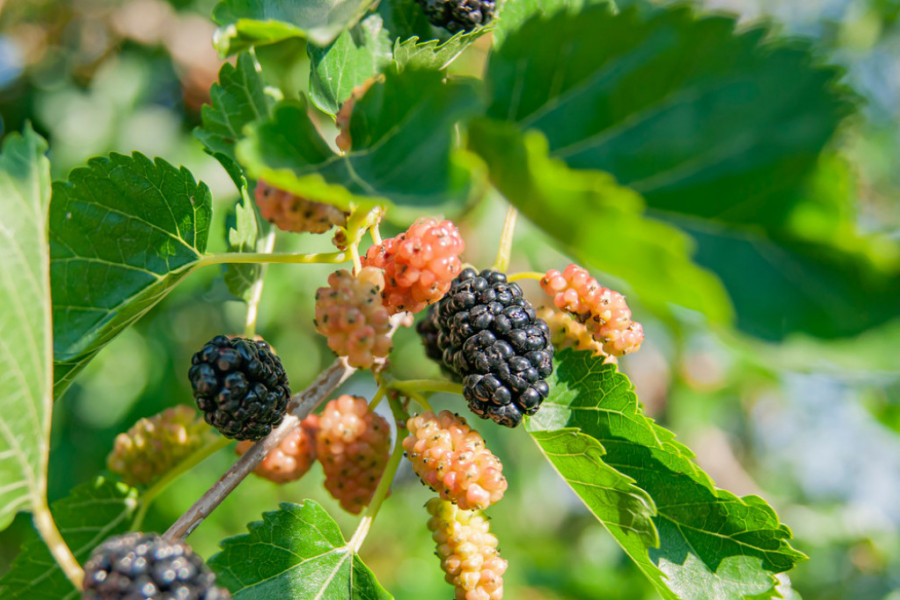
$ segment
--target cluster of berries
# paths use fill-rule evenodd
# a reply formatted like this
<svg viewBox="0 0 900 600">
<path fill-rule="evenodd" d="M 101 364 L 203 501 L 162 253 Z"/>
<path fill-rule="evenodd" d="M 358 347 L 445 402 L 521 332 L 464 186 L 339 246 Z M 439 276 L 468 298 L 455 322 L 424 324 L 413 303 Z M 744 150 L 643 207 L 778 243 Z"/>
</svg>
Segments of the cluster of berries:
<svg viewBox="0 0 900 600">
<path fill-rule="evenodd" d="M 563 272 L 552 270 L 548 271 L 541 280 L 541 287 L 552 299 L 554 307 L 572 318 L 576 324 L 569 325 L 568 332 L 576 340 L 573 345 L 593 346 L 585 340 L 587 333 L 594 342 L 600 344 L 599 352 L 609 356 L 618 357 L 638 350 L 643 340 L 643 329 L 641 324 L 631 320 L 631 312 L 623 295 L 600 285 L 586 270 L 571 263 Z M 584 330 L 576 326 L 582 325 Z"/>
</svg>

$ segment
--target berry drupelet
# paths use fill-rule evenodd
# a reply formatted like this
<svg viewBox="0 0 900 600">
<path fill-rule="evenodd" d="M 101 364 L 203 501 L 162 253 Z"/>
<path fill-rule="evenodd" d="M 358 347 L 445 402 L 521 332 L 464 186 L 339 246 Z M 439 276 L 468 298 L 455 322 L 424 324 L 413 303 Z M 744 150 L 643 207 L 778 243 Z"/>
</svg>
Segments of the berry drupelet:
<svg viewBox="0 0 900 600">
<path fill-rule="evenodd" d="M 260 440 L 283 420 L 291 394 L 287 376 L 280 360 L 266 342 L 239 337 L 231 338 L 221 335 L 214 338 L 193 356 L 189 375 L 194 397 L 207 422 L 227 437 L 242 440 Z"/>
<path fill-rule="evenodd" d="M 170 599 L 225 600 L 232 598 L 228 591 L 215 585 L 215 576 L 199 556 L 194 553 L 188 545 L 182 542 L 170 542 L 157 535 L 134 532 L 108 539 L 95 549 L 85 567 L 83 600 Z"/>
<path fill-rule="evenodd" d="M 473 31 L 476 27 L 489 23 L 493 18 L 496 4 L 494 0 L 416 0 L 422 7 L 430 23 L 437 27 L 441 27 L 452 33 Z"/>
<path fill-rule="evenodd" d="M 478 273 L 473 269 L 464 269 L 453 282 L 449 291 L 436 307 L 437 345 L 441 351 L 443 364 L 463 378 L 465 396 L 472 411 L 484 418 L 489 418 L 502 425 L 513 427 L 518 425 L 524 415 L 535 413 L 550 390 L 545 380 L 552 372 L 553 349 L 547 324 L 536 316 L 535 310 L 523 296 L 521 288 L 515 283 L 508 283 L 505 274 L 490 269 Z"/>
</svg>

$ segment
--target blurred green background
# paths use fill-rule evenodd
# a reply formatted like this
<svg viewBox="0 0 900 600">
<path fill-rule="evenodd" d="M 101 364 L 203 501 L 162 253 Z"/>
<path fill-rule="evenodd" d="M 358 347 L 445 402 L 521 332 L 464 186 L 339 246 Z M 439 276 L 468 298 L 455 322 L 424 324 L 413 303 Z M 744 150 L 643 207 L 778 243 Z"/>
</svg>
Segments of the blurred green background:
<svg viewBox="0 0 900 600">
<path fill-rule="evenodd" d="M 695 326 L 687 339 L 674 339 L 663 325 L 650 319 L 632 299 L 635 318 L 644 322 L 647 339 L 641 352 L 622 361 L 649 413 L 678 434 L 720 486 L 739 494 L 757 493 L 769 500 L 796 535 L 796 547 L 812 557 L 789 575 L 794 587 L 805 599 L 900 600 L 900 323 L 894 322 L 854 339 L 826 343 L 795 337 L 776 347 Z M 221 62 L 211 47 L 213 0 L 57 1 L 0 0 L 0 126 L 3 132 L 19 130 L 26 120 L 50 140 L 53 175 L 58 178 L 97 153 L 138 151 L 184 165 L 211 187 L 216 205 L 211 251 L 223 249 L 224 219 L 237 194 L 226 174 L 190 135 Z M 245 308 L 226 291 L 217 268 L 207 268 L 189 278 L 152 312 L 100 353 L 55 407 L 50 472 L 50 501 L 101 473 L 116 434 L 170 405 L 192 402 L 185 377 L 190 354 L 217 333 L 242 331 Z M 847 67 L 846 79 L 867 101 L 861 116 L 846 124 L 831 149 L 853 165 L 861 228 L 898 235 L 900 218 L 900 0 L 716 0 L 708 7 L 738 11 L 749 21 L 773 17 L 785 33 L 813 36 L 828 59 Z M 506 597 L 527 600 L 566 598 L 603 599 L 656 597 L 651 587 L 544 460 L 523 430 L 503 431 L 472 420 L 504 463 L 511 487 L 501 508 L 490 511 L 504 556 L 510 560 Z M 449 598 L 452 591 L 443 581 L 421 507 L 430 495 L 406 466 L 401 468 L 396 484 L 363 549 L 363 558 L 397 598 Z M 294 387 L 299 390 L 333 359 L 330 352 L 311 330 L 314 290 L 325 282 L 330 266 L 274 265 L 268 271 L 258 328 L 282 355 Z M 313 498 L 325 505 L 349 534 L 355 524 L 323 490 L 318 469 L 301 481 L 281 487 L 250 477 L 188 540 L 204 557 L 215 553 L 219 539 L 245 531 L 245 524 L 281 502 Z M 145 528 L 164 531 L 235 459 L 230 448 L 211 458 L 156 500 Z M 470 212 L 463 226 L 467 261 L 482 266 L 492 262 L 505 205 L 491 198 Z M 552 251 L 540 233 L 521 223 L 511 271 L 562 268 L 568 261 Z M 400 331 L 394 365 L 400 377 L 436 377 L 439 371 L 423 357 L 414 332 Z M 19 515 L 12 527 L 0 534 L 0 574 L 6 571 L 32 525 L 28 515 Z M 329 250 L 328 237 L 282 235 L 277 250 Z M 459 73 L 479 73 L 486 48 L 480 42 L 452 67 Z M 361 374 L 344 389 L 372 397 L 371 378 Z M 306 66 L 301 59 L 285 77 L 303 87 Z M 434 407 L 462 408 L 461 399 L 440 398 Z"/>
</svg>

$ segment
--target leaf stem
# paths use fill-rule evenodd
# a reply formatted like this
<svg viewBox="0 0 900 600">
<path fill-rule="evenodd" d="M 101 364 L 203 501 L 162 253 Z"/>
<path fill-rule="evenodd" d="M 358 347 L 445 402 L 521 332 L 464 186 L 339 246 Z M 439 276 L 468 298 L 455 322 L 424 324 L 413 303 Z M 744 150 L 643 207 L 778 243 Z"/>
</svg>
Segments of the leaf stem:
<svg viewBox="0 0 900 600">
<path fill-rule="evenodd" d="M 33 500 L 33 519 L 35 527 L 48 548 L 51 554 L 58 564 L 67 578 L 77 590 L 81 590 L 84 576 L 84 571 L 75 558 L 59 531 L 44 497 Z"/>
<path fill-rule="evenodd" d="M 458 394 L 462 394 L 463 388 L 462 384 L 443 380 L 419 379 L 421 380 L 410 380 L 394 381 L 389 384 L 391 388 L 404 393 L 427 392 L 440 392 Z"/>
<path fill-rule="evenodd" d="M 510 205 L 507 211 L 497 255 L 493 268 L 495 270 L 505 272 L 509 265 L 518 213 L 514 206 Z"/>
<path fill-rule="evenodd" d="M 256 333 L 256 325 L 258 314 L 258 308 L 262 295 L 264 280 L 266 269 L 266 265 L 262 265 L 259 276 L 250 289 L 250 296 L 247 301 L 247 309 L 245 327 L 245 336 L 252 339 Z M 263 243 L 263 252 L 267 254 L 271 254 L 275 241 L 275 231 L 273 230 L 268 234 Z"/>
<path fill-rule="evenodd" d="M 347 254 L 343 252 L 301 254 L 303 253 L 254 253 L 230 252 L 207 255 L 200 259 L 195 266 L 200 267 L 221 264 L 270 263 L 289 263 L 310 264 L 314 263 L 333 264 L 343 263 L 349 260 Z"/>
<path fill-rule="evenodd" d="M 532 271 L 527 271 L 525 272 L 520 272 L 508 275 L 507 280 L 510 282 L 526 279 L 540 280 L 544 277 L 545 273 L 536 272 Z"/>
<path fill-rule="evenodd" d="M 140 530 L 149 508 L 153 501 L 175 481 L 181 476 L 220 450 L 228 446 L 233 440 L 223 437 L 218 437 L 194 452 L 176 465 L 142 495 L 137 513 L 131 527 L 134 532 Z"/>
</svg>

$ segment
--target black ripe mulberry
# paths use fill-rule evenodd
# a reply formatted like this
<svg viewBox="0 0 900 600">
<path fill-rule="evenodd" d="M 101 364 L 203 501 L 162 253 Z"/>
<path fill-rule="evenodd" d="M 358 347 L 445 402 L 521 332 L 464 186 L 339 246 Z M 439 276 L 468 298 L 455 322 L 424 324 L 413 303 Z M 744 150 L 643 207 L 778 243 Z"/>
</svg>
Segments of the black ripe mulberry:
<svg viewBox="0 0 900 600">
<path fill-rule="evenodd" d="M 536 316 L 535 310 L 525 298 L 519 284 L 507 282 L 506 274 L 487 269 L 480 273 L 466 268 L 453 282 L 448 293 L 437 305 L 435 322 L 438 330 L 437 345 L 441 352 L 443 364 L 463 378 L 465 396 L 472 411 L 484 418 L 489 418 L 502 425 L 516 427 L 524 415 L 535 413 L 550 391 L 545 379 L 552 371 L 553 349 L 547 324 Z"/>
<path fill-rule="evenodd" d="M 287 377 L 281 362 L 265 341 L 236 337 L 230 338 L 221 335 L 214 338 L 193 356 L 189 375 L 194 397 L 207 422 L 227 437 L 242 440 L 260 440 L 283 420 L 291 394 Z"/>
<path fill-rule="evenodd" d="M 416 0 L 423 8 L 426 16 L 432 25 L 443 28 L 454 34 L 460 31 L 471 31 L 477 27 L 489 23 L 494 16 L 495 0 Z"/>
<path fill-rule="evenodd" d="M 215 586 L 215 576 L 199 557 L 184 542 L 169 542 L 155 534 L 147 534 L 136 532 L 108 539 L 94 550 L 89 561 L 85 564 L 84 591 L 83 600 L 168 599 L 226 600 L 231 598 L 229 592 L 223 588 Z"/>
</svg>

